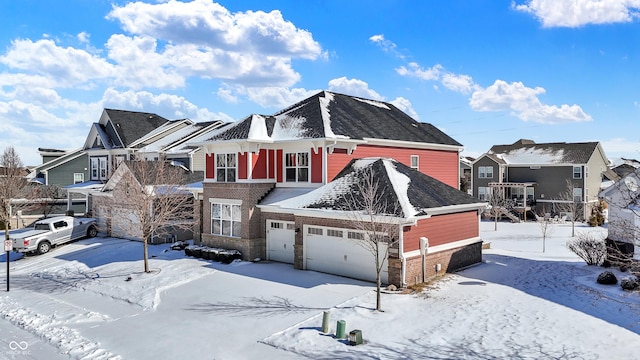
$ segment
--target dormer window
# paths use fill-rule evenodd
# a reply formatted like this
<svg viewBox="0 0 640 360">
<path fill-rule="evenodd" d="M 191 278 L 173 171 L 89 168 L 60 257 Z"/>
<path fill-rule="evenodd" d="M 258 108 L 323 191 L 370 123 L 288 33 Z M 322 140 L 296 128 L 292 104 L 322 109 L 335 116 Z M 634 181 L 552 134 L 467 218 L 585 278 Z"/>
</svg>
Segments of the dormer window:
<svg viewBox="0 0 640 360">
<path fill-rule="evenodd" d="M 237 167 L 236 162 L 236 153 L 230 154 L 216 154 L 216 178 L 218 182 L 236 182 L 236 171 Z"/>
<path fill-rule="evenodd" d="M 309 182 L 309 153 L 305 152 L 300 153 L 285 153 L 285 166 L 286 182 Z"/>
</svg>

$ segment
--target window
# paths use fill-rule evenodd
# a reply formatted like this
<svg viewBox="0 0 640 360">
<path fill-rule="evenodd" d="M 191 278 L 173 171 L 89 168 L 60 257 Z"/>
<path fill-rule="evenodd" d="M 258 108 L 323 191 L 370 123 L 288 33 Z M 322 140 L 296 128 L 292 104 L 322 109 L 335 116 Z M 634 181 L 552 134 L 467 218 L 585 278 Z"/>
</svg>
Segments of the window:
<svg viewBox="0 0 640 360">
<path fill-rule="evenodd" d="M 74 173 L 74 184 L 76 184 L 84 182 L 84 173 Z"/>
<path fill-rule="evenodd" d="M 91 171 L 90 176 L 91 174 L 91 180 L 107 180 L 107 157 L 105 156 L 103 157 L 91 157 L 90 162 Z"/>
<path fill-rule="evenodd" d="M 282 223 L 278 222 L 271 222 L 270 227 L 270 228 L 275 229 L 282 229 L 283 225 Z"/>
<path fill-rule="evenodd" d="M 493 167 L 491 166 L 480 166 L 478 169 L 478 177 L 481 178 L 485 178 L 489 179 L 493 178 Z"/>
<path fill-rule="evenodd" d="M 328 229 L 327 232 L 327 236 L 336 237 L 342 238 L 343 236 L 343 231 L 339 230 Z"/>
<path fill-rule="evenodd" d="M 364 234 L 359 232 L 349 231 L 348 234 L 348 239 L 351 239 L 364 240 Z"/>
<path fill-rule="evenodd" d="M 419 156 L 417 155 L 411 155 L 410 162 L 410 167 L 417 170 L 419 169 Z"/>
<path fill-rule="evenodd" d="M 218 182 L 235 182 L 236 176 L 236 154 L 217 154 L 216 157 L 216 174 Z"/>
<path fill-rule="evenodd" d="M 489 201 L 491 196 L 491 188 L 489 187 L 478 187 L 478 199 L 482 201 Z"/>
<path fill-rule="evenodd" d="M 323 235 L 323 230 L 321 228 L 309 227 L 308 230 L 308 234 L 315 235 Z"/>
<path fill-rule="evenodd" d="M 241 206 L 238 204 L 215 202 L 211 202 L 211 234 L 234 237 L 240 237 L 241 231 Z"/>
<path fill-rule="evenodd" d="M 309 154 L 305 152 L 306 153 L 289 153 L 285 154 L 285 166 L 286 182 L 309 182 Z"/>
<path fill-rule="evenodd" d="M 511 189 L 511 198 L 514 199 L 520 199 L 520 200 L 524 199 L 525 189 L 520 187 L 516 187 Z M 527 187 L 526 190 L 526 199 L 529 200 L 533 200 L 534 198 L 534 188 L 532 187 Z"/>
<path fill-rule="evenodd" d="M 582 167 L 578 166 L 574 166 L 573 169 L 573 178 L 576 179 L 581 179 L 582 177 Z"/>
<path fill-rule="evenodd" d="M 582 188 L 573 188 L 573 196 L 574 202 L 582 202 Z"/>
</svg>

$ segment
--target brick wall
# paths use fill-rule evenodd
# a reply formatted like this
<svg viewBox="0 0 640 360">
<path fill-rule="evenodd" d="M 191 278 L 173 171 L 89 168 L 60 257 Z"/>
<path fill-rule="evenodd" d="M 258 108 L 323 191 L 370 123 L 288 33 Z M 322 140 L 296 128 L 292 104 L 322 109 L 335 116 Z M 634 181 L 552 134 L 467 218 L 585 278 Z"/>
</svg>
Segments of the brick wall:
<svg viewBox="0 0 640 360">
<path fill-rule="evenodd" d="M 276 185 L 272 183 L 232 183 L 204 182 L 203 187 L 203 201 L 202 218 L 203 230 L 201 236 L 203 245 L 238 250 L 242 252 L 244 260 L 252 260 L 256 258 L 266 258 L 266 244 L 264 228 L 264 222 L 256 205 Z M 212 198 L 241 200 L 241 219 L 242 225 L 240 237 L 228 237 L 211 234 L 211 208 L 209 200 Z"/>
<path fill-rule="evenodd" d="M 464 267 L 478 263 L 482 261 L 482 242 L 480 241 L 469 245 L 427 255 L 426 260 L 425 280 L 430 280 L 438 275 L 442 275 L 446 272 L 454 272 Z M 411 257 L 406 259 L 406 275 L 405 280 L 407 285 L 411 285 L 423 282 L 422 273 L 422 256 Z M 389 282 L 399 285 L 401 279 L 391 279 L 391 270 Z M 441 264 L 441 271 L 436 274 L 436 264 Z M 401 264 L 393 264 L 398 266 Z"/>
</svg>

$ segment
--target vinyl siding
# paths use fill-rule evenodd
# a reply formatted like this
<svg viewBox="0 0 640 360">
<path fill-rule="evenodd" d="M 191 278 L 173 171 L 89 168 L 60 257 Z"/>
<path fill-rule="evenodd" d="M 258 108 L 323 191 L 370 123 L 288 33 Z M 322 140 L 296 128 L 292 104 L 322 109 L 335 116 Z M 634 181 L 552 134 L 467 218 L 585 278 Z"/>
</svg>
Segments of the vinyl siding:
<svg viewBox="0 0 640 360">
<path fill-rule="evenodd" d="M 460 213 L 448 214 L 433 216 L 427 219 L 419 220 L 417 226 L 410 227 L 410 229 L 404 233 L 404 252 L 419 250 L 419 239 L 426 236 L 429 240 L 429 246 L 441 245 L 461 240 L 477 237 L 479 236 L 479 228 L 477 211 L 469 211 Z"/>
<path fill-rule="evenodd" d="M 89 165 L 88 154 L 85 154 L 68 162 L 62 164 L 47 171 L 47 185 L 57 185 L 64 186 L 74 184 L 74 173 L 84 173 L 84 181 L 89 181 Z"/>
<path fill-rule="evenodd" d="M 372 157 L 383 157 L 392 158 L 408 166 L 411 166 L 411 155 L 418 155 L 419 159 L 418 170 L 430 176 L 455 188 L 459 188 L 458 168 L 459 164 L 459 160 L 457 151 L 443 151 L 423 149 L 401 148 L 395 148 L 382 146 L 368 145 L 359 145 L 352 154 L 348 155 L 346 151 L 341 151 L 337 150 L 327 156 L 327 180 L 330 181 L 353 159 Z"/>
</svg>

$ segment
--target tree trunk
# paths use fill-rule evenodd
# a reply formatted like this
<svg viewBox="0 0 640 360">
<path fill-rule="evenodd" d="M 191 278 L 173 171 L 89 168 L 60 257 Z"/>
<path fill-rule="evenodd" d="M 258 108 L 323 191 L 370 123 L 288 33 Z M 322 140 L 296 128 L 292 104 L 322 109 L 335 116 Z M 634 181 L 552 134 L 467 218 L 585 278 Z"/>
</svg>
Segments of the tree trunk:
<svg viewBox="0 0 640 360">
<path fill-rule="evenodd" d="M 378 271 L 377 275 L 377 279 L 376 284 L 377 282 L 376 295 L 376 310 L 378 311 L 382 311 L 381 306 L 381 281 L 380 272 Z"/>
<path fill-rule="evenodd" d="M 143 249 L 144 255 L 143 253 L 144 263 L 144 269 L 145 273 L 149 273 L 150 272 L 148 260 L 148 242 L 146 234 L 144 237 L 143 235 Z"/>
</svg>

